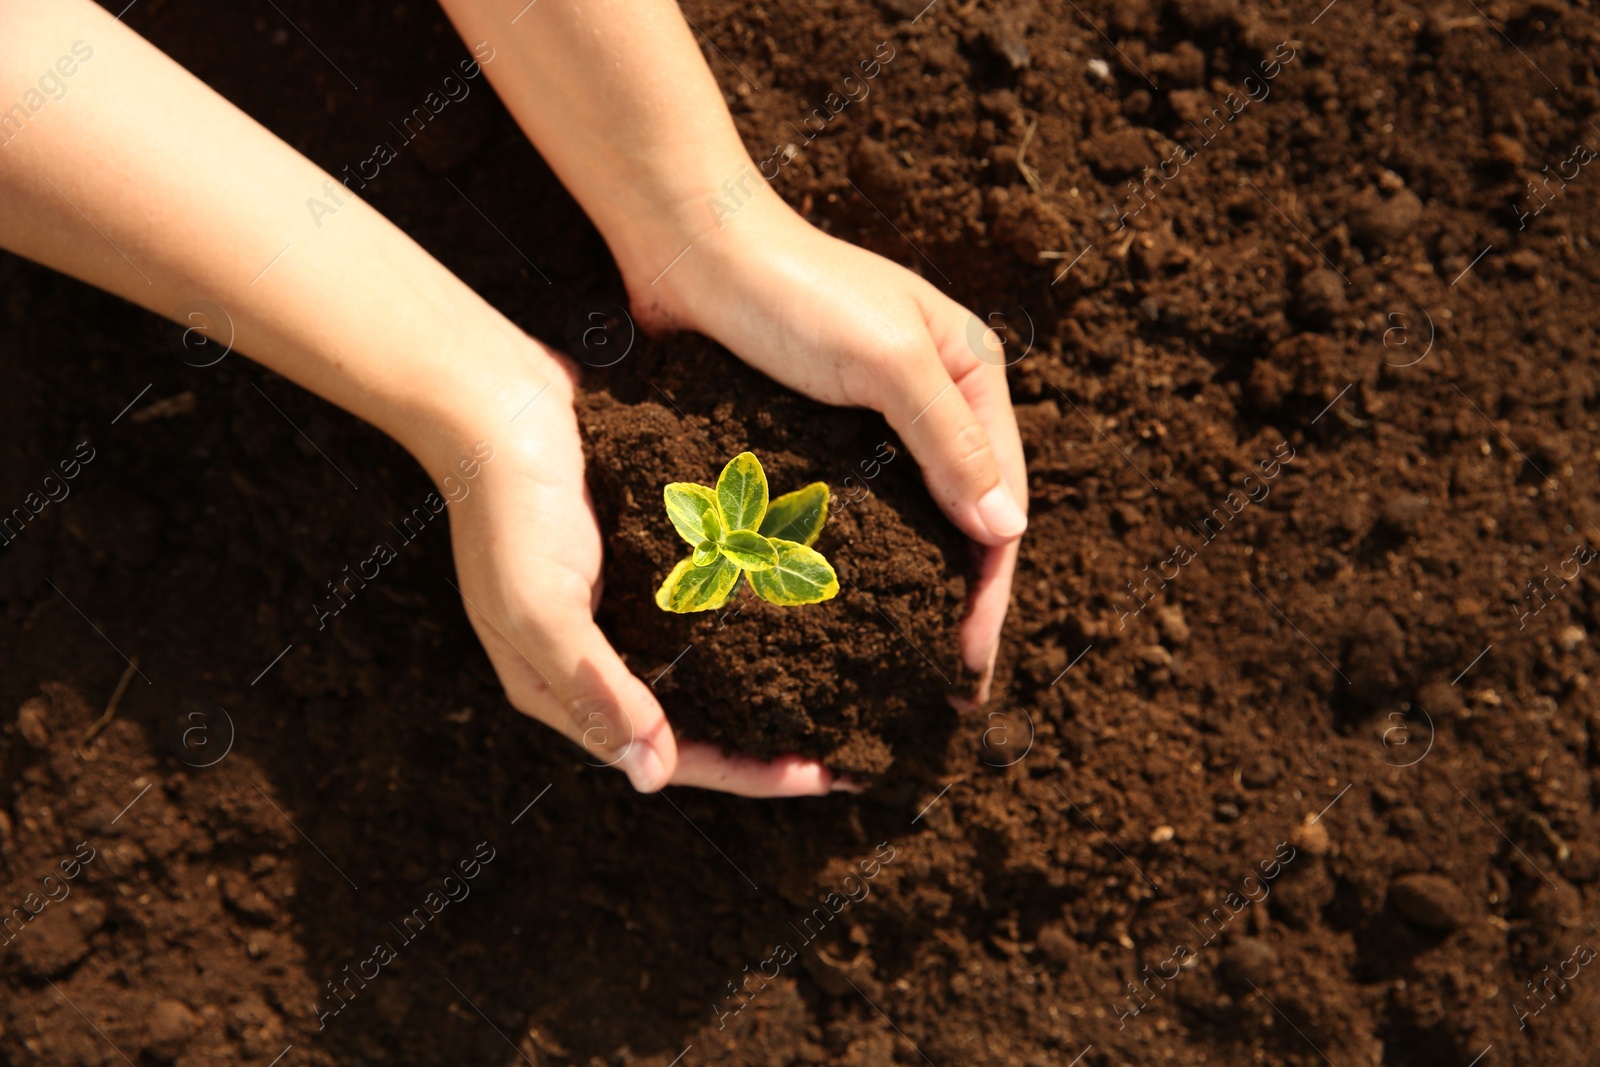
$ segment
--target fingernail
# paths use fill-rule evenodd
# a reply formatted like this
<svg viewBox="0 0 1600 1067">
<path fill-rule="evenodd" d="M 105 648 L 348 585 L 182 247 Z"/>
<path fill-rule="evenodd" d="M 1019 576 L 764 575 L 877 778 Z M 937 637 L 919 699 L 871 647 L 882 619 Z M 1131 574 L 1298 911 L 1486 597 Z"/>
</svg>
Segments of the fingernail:
<svg viewBox="0 0 1600 1067">
<path fill-rule="evenodd" d="M 863 794 L 866 790 L 865 786 L 846 777 L 841 776 L 835 778 L 830 787 L 830 792 L 840 792 L 852 794 Z"/>
<path fill-rule="evenodd" d="M 979 500 L 977 506 L 979 516 L 992 535 L 1008 540 L 1020 536 L 1027 526 L 1026 516 L 1005 485 L 996 485 Z"/>
<path fill-rule="evenodd" d="M 665 770 L 663 762 L 653 747 L 643 741 L 636 741 L 633 750 L 626 759 L 625 771 L 636 790 L 642 793 L 650 793 L 658 790 L 665 784 Z"/>
</svg>

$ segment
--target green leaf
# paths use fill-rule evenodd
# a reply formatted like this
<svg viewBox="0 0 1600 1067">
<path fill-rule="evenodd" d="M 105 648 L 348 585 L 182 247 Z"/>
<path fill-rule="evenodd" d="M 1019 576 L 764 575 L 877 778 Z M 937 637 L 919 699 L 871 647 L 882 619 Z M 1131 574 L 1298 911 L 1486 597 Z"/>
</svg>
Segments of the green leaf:
<svg viewBox="0 0 1600 1067">
<path fill-rule="evenodd" d="M 709 540 L 698 545 L 691 557 L 692 565 L 696 567 L 708 566 L 718 558 L 721 553 L 717 545 Z"/>
<path fill-rule="evenodd" d="M 829 492 L 827 483 L 817 482 L 772 500 L 758 531 L 766 537 L 787 540 L 811 547 L 816 541 L 828 516 Z"/>
<path fill-rule="evenodd" d="M 719 476 L 715 494 L 728 530 L 756 530 L 767 510 L 768 498 L 768 485 L 762 466 L 753 453 L 743 451 L 728 463 Z"/>
<path fill-rule="evenodd" d="M 703 528 L 706 540 L 714 544 L 720 544 L 724 539 L 724 529 L 719 517 L 719 511 L 716 507 L 702 515 Z"/>
<path fill-rule="evenodd" d="M 826 559 L 812 548 L 789 540 L 774 539 L 770 542 L 777 551 L 779 561 L 772 569 L 748 574 L 751 586 L 760 597 L 776 605 L 789 606 L 822 602 L 834 597 L 839 591 L 837 576 Z"/>
<path fill-rule="evenodd" d="M 764 571 L 776 566 L 778 562 L 778 551 L 767 538 L 756 532 L 745 530 L 736 530 L 727 534 L 720 546 L 721 553 L 741 567 L 752 572 Z"/>
<path fill-rule="evenodd" d="M 713 609 L 721 606 L 727 599 L 737 582 L 741 572 L 739 566 L 725 557 L 720 557 L 709 566 L 696 567 L 691 557 L 679 561 L 656 594 L 656 604 L 663 610 L 676 613 L 687 613 Z"/>
<path fill-rule="evenodd" d="M 707 540 L 716 541 L 720 536 L 711 536 L 705 528 L 705 519 L 708 514 L 715 516 L 718 506 L 716 493 L 708 487 L 692 483 L 669 483 L 663 491 L 668 516 L 679 535 L 693 547 Z"/>
</svg>

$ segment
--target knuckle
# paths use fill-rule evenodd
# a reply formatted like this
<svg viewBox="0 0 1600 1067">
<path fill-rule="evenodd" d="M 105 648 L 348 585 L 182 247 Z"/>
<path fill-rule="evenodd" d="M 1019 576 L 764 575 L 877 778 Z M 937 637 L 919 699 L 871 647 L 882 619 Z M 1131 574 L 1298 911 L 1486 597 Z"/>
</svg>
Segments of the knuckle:
<svg viewBox="0 0 1600 1067">
<path fill-rule="evenodd" d="M 898 370 L 910 370 L 922 363 L 927 355 L 927 343 L 914 335 L 900 332 L 888 334 L 875 349 L 875 360 L 883 367 Z"/>
<path fill-rule="evenodd" d="M 583 697 L 570 702 L 567 706 L 572 733 L 593 764 L 599 766 L 613 766 L 627 754 L 635 741 L 635 730 L 632 720 L 618 704 L 606 697 Z"/>
<path fill-rule="evenodd" d="M 1006 371 L 1002 363 L 981 359 L 970 352 L 958 351 L 952 358 L 949 370 L 953 379 L 961 386 L 988 378 L 1004 380 Z"/>
<path fill-rule="evenodd" d="M 951 353 L 945 360 L 946 371 L 958 387 L 965 386 L 976 378 L 981 378 L 984 372 L 990 365 L 979 359 L 971 353 L 962 349 Z"/>
<path fill-rule="evenodd" d="M 575 573 L 561 569 L 552 569 L 549 573 L 542 575 L 537 587 L 520 588 L 511 598 L 510 609 L 511 634 L 524 633 L 540 643 L 558 641 L 571 634 L 572 630 L 565 620 L 575 606 L 585 611 L 590 600 L 590 585 Z"/>
<path fill-rule="evenodd" d="M 851 395 L 862 397 L 869 406 L 885 412 L 892 412 L 909 408 L 913 415 L 918 407 L 919 385 L 926 377 L 918 359 L 909 353 L 882 352 L 854 367 L 845 369 L 844 374 L 854 378 Z"/>
<path fill-rule="evenodd" d="M 949 441 L 948 453 L 952 458 L 956 472 L 962 478 L 976 481 L 988 478 L 995 470 L 994 451 L 988 435 L 981 425 L 974 421 L 967 421 L 957 429 Z"/>
</svg>

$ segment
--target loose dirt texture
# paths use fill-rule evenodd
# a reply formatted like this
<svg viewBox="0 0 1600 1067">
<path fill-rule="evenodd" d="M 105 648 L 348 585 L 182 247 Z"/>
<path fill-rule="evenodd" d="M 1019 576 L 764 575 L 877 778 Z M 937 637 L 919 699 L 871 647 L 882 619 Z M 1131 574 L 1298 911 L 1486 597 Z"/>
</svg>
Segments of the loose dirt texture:
<svg viewBox="0 0 1600 1067">
<path fill-rule="evenodd" d="M 609 391 L 591 393 L 580 406 L 596 512 L 607 535 L 606 589 L 599 618 L 635 672 L 652 683 L 680 734 L 764 757 L 799 751 L 859 778 L 887 772 L 898 749 L 925 752 L 926 738 L 951 731 L 950 696 L 970 696 L 973 686 L 961 669 L 956 630 L 964 609 L 969 552 L 957 530 L 941 520 L 910 458 L 879 416 L 823 406 L 784 392 L 707 341 L 679 339 L 641 348 Z M 728 458 L 753 449 L 765 467 L 772 499 L 816 481 L 831 481 L 828 519 L 816 545 L 839 573 L 840 595 L 820 605 L 780 608 L 758 599 L 743 579 L 724 609 L 683 616 L 662 613 L 653 595 L 675 563 L 691 551 L 668 522 L 661 494 L 669 480 L 712 485 Z"/>
<path fill-rule="evenodd" d="M 11 508 L 88 440 L 95 456 L 0 556 L 5 799 L 0 826 L 6 907 L 40 907 L 1 956 L 0 1049 L 12 1063 L 342 1063 L 885 1064 L 1582 1064 L 1600 1037 L 1596 654 L 1595 483 L 1597 178 L 1573 146 L 1600 147 L 1594 13 L 1568 4 L 983 3 L 841 2 L 803 10 L 699 0 L 686 5 L 756 160 L 784 159 L 774 185 L 819 225 L 917 269 L 1011 333 L 1033 508 L 991 710 L 901 733 L 886 783 L 866 795 L 767 805 L 677 790 L 645 799 L 506 706 L 451 588 L 447 533 L 438 522 L 320 632 L 309 604 L 429 491 L 415 465 L 378 434 L 236 357 L 203 371 L 176 359 L 172 328 L 45 271 L 5 258 L 2 505 Z M 361 88 L 358 93 L 275 11 L 150 0 L 128 12 L 132 24 L 333 172 L 364 158 L 465 54 L 433 7 L 420 3 L 281 6 Z M 533 333 L 554 341 L 620 288 L 603 247 L 481 84 L 371 184 L 369 198 Z M 771 441 L 778 481 L 840 477 L 877 444 L 870 427 L 819 453 L 797 451 L 781 426 L 722 425 L 712 395 L 665 385 L 711 440 L 661 458 L 675 476 L 708 477 L 720 451 Z M 201 700 L 227 708 L 238 736 L 214 767 L 179 765 L 166 732 Z M 641 349 L 591 378 L 651 405 Z M 825 125 L 827 95 L 875 55 L 879 74 Z M 891 507 L 942 575 L 954 562 L 939 536 Z M 126 666 L 140 665 L 113 721 L 78 752 Z M 444 900 L 444 875 L 493 850 L 459 898 Z M 902 454 L 872 486 L 879 505 L 912 469 Z M 666 678 L 713 684 L 695 649 Z M 749 610 L 709 641 L 756 641 Z M 360 490 L 298 436 L 256 389 L 280 406 Z M 609 589 L 608 619 L 623 627 L 631 589 Z M 678 439 L 684 415 L 643 410 Z M 645 670 L 673 651 L 637 649 Z"/>
</svg>

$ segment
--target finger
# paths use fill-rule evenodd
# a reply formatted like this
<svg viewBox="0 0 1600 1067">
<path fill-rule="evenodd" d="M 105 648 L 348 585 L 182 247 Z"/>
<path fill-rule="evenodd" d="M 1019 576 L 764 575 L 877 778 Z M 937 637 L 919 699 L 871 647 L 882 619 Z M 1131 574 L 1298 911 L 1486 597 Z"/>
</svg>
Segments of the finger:
<svg viewBox="0 0 1600 1067">
<path fill-rule="evenodd" d="M 1015 541 L 1005 546 L 980 548 L 979 573 L 970 588 L 966 615 L 961 622 L 959 640 L 963 663 L 979 677 L 978 687 L 970 698 L 958 700 L 956 706 L 961 710 L 969 710 L 985 703 L 989 697 L 1001 632 L 1009 607 L 1011 587 L 1020 543 Z"/>
<path fill-rule="evenodd" d="M 672 778 L 672 784 L 715 790 L 753 798 L 768 798 L 824 795 L 834 791 L 852 791 L 849 785 L 818 761 L 794 755 L 782 756 L 770 761 L 725 752 L 717 745 L 706 742 L 686 741 L 679 747 L 677 769 Z"/>
<path fill-rule="evenodd" d="M 1026 526 L 1026 516 L 1012 489 L 1003 481 L 997 452 L 988 432 L 975 413 L 966 395 L 981 384 L 966 380 L 981 374 L 987 365 L 973 358 L 969 367 L 960 367 L 960 376 L 951 375 L 937 351 L 895 362 L 895 374 L 886 382 L 877 405 L 917 459 L 932 495 L 953 522 L 972 538 L 986 545 L 999 545 L 1019 537 Z"/>
<path fill-rule="evenodd" d="M 649 688 L 627 668 L 602 632 L 588 616 L 578 616 L 556 633 L 545 634 L 551 650 L 544 657 L 554 671 L 550 686 L 562 704 L 572 729 L 567 731 L 599 764 L 622 769 L 639 792 L 653 792 L 665 786 L 675 771 L 678 757 L 675 738 L 663 710 Z"/>
<path fill-rule="evenodd" d="M 1005 375 L 1008 355 L 997 334 L 967 309 L 933 290 L 920 294 L 930 331 L 945 369 L 963 393 L 976 418 L 986 431 L 1002 477 L 1025 514 L 1028 505 L 1024 451 Z"/>
<path fill-rule="evenodd" d="M 945 363 L 989 437 L 1003 480 L 1025 510 L 1028 500 L 1024 452 L 1005 376 L 1006 353 L 992 330 L 987 330 L 975 315 L 934 291 L 924 296 L 931 333 Z M 961 625 L 961 645 L 964 664 L 980 676 L 977 704 L 987 699 L 1001 632 L 1008 609 L 1018 550 L 1016 541 L 983 552 L 978 576 L 970 591 L 968 613 Z"/>
<path fill-rule="evenodd" d="M 937 358 L 898 358 L 880 409 L 921 465 L 928 488 L 952 521 L 976 541 L 997 546 L 1022 535 L 1028 516 L 1002 474 L 1002 455 L 972 400 L 987 406 L 981 413 L 1003 430 L 1006 418 L 996 405 L 995 377 L 1002 393 L 1005 388 L 1000 356 L 987 363 L 966 349 L 962 323 L 977 318 L 936 291 L 914 293 Z M 999 344 L 990 331 L 973 331 L 977 344 Z M 1010 397 L 1005 397 L 1005 408 L 1010 411 Z"/>
<path fill-rule="evenodd" d="M 652 693 L 621 661 L 593 620 L 579 611 L 543 615 L 520 627 L 501 627 L 468 600 L 469 613 L 513 706 L 558 730 L 585 749 L 592 764 L 622 769 L 639 792 L 653 792 L 668 783 L 677 765 L 677 746 L 668 721 Z M 553 597 L 546 604 L 560 603 Z"/>
</svg>

